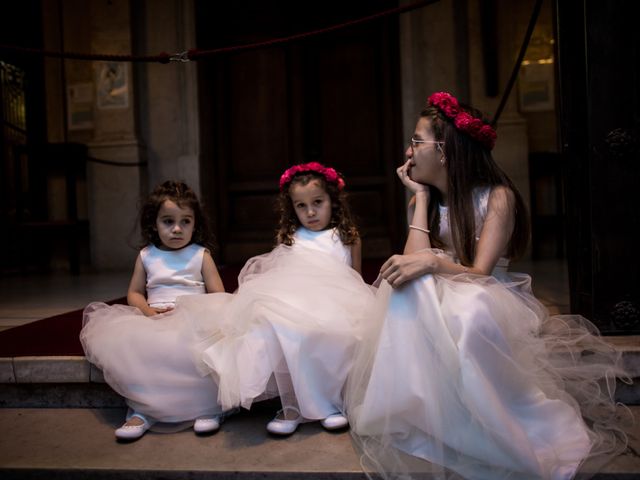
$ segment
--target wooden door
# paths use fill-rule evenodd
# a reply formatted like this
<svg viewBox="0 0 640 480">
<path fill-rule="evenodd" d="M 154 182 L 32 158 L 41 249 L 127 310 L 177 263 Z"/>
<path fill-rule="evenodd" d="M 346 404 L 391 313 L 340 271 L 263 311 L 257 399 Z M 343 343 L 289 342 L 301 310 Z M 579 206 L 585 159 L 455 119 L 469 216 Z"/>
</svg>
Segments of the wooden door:
<svg viewBox="0 0 640 480">
<path fill-rule="evenodd" d="M 638 114 L 640 107 L 639 83 L 640 49 L 635 26 L 639 11 L 637 0 L 620 0 L 615 2 L 579 1 L 557 1 L 558 35 L 563 157 L 567 204 L 567 243 L 572 311 L 586 316 L 595 322 L 602 331 L 610 333 L 640 333 L 640 266 L 637 235 L 640 225 L 640 201 L 637 194 L 640 181 L 640 126 Z"/>
<path fill-rule="evenodd" d="M 223 261 L 235 263 L 272 249 L 277 219 L 274 206 L 279 176 L 289 166 L 300 162 L 320 161 L 334 167 L 345 175 L 353 207 L 363 234 L 364 258 L 385 257 L 398 250 L 402 239 L 402 192 L 395 178 L 395 167 L 402 159 L 403 146 L 400 136 L 399 85 L 397 17 L 291 43 L 212 58 L 199 63 L 200 76 L 202 159 L 202 192 L 213 214 Z M 263 41 L 326 27 L 394 6 L 395 2 L 381 1 L 332 2 L 313 4 L 312 12 L 304 2 L 244 2 L 241 8 L 235 2 L 197 2 L 198 49 L 206 49 Z"/>
</svg>

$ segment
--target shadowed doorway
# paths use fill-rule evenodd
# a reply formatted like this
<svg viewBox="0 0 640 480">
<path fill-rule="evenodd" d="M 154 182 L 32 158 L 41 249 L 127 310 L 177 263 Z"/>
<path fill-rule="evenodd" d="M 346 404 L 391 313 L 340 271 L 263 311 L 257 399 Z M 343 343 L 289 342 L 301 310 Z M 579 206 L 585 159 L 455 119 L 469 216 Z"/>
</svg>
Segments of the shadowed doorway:
<svg viewBox="0 0 640 480">
<path fill-rule="evenodd" d="M 318 160 L 334 167 L 345 175 L 353 209 L 363 234 L 363 258 L 383 258 L 399 250 L 403 236 L 402 225 L 403 194 L 395 177 L 396 163 L 403 157 L 399 105 L 398 17 L 392 17 L 291 43 L 214 57 L 200 64 L 199 77 L 202 152 L 201 171 L 203 197 L 211 211 L 220 247 L 219 260 L 228 263 L 244 262 L 250 256 L 268 251 L 272 247 L 277 218 L 273 207 L 279 176 L 289 165 Z M 197 41 L 199 50 L 258 42 L 323 28 L 397 6 L 391 1 L 322 2 L 314 4 L 312 9 L 298 2 L 252 2 L 234 3 L 197 2 Z"/>
</svg>

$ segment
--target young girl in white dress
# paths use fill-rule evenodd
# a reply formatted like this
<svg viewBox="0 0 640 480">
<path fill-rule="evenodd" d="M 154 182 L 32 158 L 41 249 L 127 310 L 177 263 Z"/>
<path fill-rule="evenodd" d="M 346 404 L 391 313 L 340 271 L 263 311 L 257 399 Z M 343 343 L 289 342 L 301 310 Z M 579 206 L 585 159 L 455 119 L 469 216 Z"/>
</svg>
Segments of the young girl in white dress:
<svg viewBox="0 0 640 480">
<path fill-rule="evenodd" d="M 415 195 L 411 206 L 413 214 L 403 255 L 392 256 L 381 268 L 381 283 L 368 337 L 362 343 L 348 383 L 346 403 L 354 437 L 362 453 L 364 467 L 386 478 L 408 478 L 529 479 L 571 479 L 582 464 L 588 473 L 626 448 L 626 438 L 619 425 L 613 394 L 616 376 L 624 375 L 618 354 L 599 337 L 596 328 L 580 316 L 549 316 L 547 311 L 532 295 L 528 275 L 507 273 L 508 261 L 522 253 L 529 237 L 525 206 L 516 188 L 493 160 L 490 152 L 497 137 L 493 128 L 482 120 L 479 112 L 458 103 L 457 98 L 443 92 L 432 95 L 416 126 L 404 163 L 397 171 L 402 182 Z"/>
<path fill-rule="evenodd" d="M 239 287 L 235 295 L 215 296 L 198 311 L 193 303 L 190 313 L 201 332 L 215 332 L 199 345 L 200 369 L 213 374 L 219 385 L 219 402 L 224 409 L 239 407 L 249 408 L 254 401 L 279 396 L 284 409 L 266 426 L 269 432 L 279 435 L 293 434 L 301 422 L 319 420 L 326 429 L 345 428 L 349 422 L 343 414 L 343 390 L 356 345 L 361 337 L 367 308 L 373 299 L 373 292 L 360 276 L 361 246 L 359 235 L 349 212 L 343 180 L 334 169 L 314 162 L 290 167 L 281 177 L 279 202 L 280 224 L 277 236 L 278 246 L 269 253 L 252 258 L 244 266 L 239 276 Z"/>
<path fill-rule="evenodd" d="M 214 239 L 194 191 L 182 182 L 166 181 L 153 191 L 141 209 L 140 223 L 144 246 L 137 257 L 127 296 L 129 306 L 92 303 L 86 307 L 80 337 L 87 359 L 102 369 L 106 382 L 125 399 L 130 409 L 125 424 L 115 431 L 117 439 L 130 440 L 139 438 L 156 422 L 182 422 L 195 420 L 194 429 L 197 433 L 213 432 L 219 428 L 222 411 L 216 401 L 217 389 L 212 379 L 201 376 L 195 367 L 189 347 L 194 341 L 190 325 L 173 312 L 177 298 L 182 296 L 225 291 L 211 254 Z"/>
</svg>

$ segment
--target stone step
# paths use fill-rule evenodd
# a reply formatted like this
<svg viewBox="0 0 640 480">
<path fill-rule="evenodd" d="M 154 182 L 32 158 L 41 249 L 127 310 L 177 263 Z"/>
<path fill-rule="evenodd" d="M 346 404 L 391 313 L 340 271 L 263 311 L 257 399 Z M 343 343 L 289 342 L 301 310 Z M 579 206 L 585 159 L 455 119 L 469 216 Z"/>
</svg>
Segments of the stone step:
<svg viewBox="0 0 640 480">
<path fill-rule="evenodd" d="M 123 400 L 106 385 L 101 371 L 86 360 L 84 356 L 69 356 L 43 357 L 28 357 L 0 358 L 0 407 L 24 408 L 41 407 L 64 408 L 95 408 L 120 407 L 124 405 Z M 628 405 L 640 405 L 640 336 L 611 336 L 606 339 L 622 353 L 625 366 L 634 380 L 630 386 L 619 381 L 616 395 L 617 400 Z"/>
<path fill-rule="evenodd" d="M 100 371 L 88 363 L 84 357 L 20 357 L 0 360 L 0 407 L 0 455 L 0 479 L 162 479 L 309 480 L 366 479 L 348 432 L 328 433 L 316 423 L 303 424 L 296 434 L 288 438 L 274 438 L 266 433 L 265 426 L 279 407 L 277 402 L 261 402 L 249 412 L 244 411 L 230 418 L 216 435 L 201 438 L 189 430 L 168 434 L 150 432 L 137 442 L 129 444 L 115 442 L 113 430 L 122 423 L 125 414 L 124 401 L 105 384 Z M 630 437 L 630 448 L 593 477 L 597 479 L 640 479 L 640 421 Z M 640 378 L 640 343 L 636 337 L 610 337 L 610 341 L 623 352 L 626 365 L 634 377 Z M 640 404 L 639 382 L 620 389 L 618 398 L 629 405 Z M 640 406 L 630 406 L 636 418 L 640 420 Z"/>
<path fill-rule="evenodd" d="M 0 358 L 0 407 L 11 408 L 95 408 L 124 407 L 124 400 L 107 385 L 100 370 L 88 362 L 84 356 L 65 356 L 45 357 L 28 357 Z"/>
<path fill-rule="evenodd" d="M 348 431 L 330 433 L 324 430 L 317 422 L 302 424 L 294 435 L 284 438 L 271 437 L 265 430 L 265 425 L 274 413 L 275 403 L 263 402 L 249 412 L 244 411 L 229 418 L 218 432 L 210 436 L 196 436 L 190 429 L 168 434 L 150 432 L 134 443 L 117 443 L 112 430 L 121 424 L 125 413 L 124 408 L 105 408 L 53 409 L 47 408 L 21 409 L 3 408 L 0 412 L 0 479 L 46 479 L 149 480 L 153 479 L 226 480 L 366 480 Z M 636 426 L 627 452 L 614 459 L 592 478 L 603 480 L 628 480 L 640 478 L 640 458 L 635 452 L 640 451 L 640 428 Z M 632 407 L 633 414 L 639 419 L 640 407 Z"/>
</svg>

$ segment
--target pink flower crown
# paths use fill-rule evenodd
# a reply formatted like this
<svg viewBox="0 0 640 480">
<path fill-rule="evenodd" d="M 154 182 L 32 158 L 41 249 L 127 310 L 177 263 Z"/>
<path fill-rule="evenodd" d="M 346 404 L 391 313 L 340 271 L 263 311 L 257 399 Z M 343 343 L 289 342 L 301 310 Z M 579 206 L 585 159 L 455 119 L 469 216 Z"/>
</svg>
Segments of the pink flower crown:
<svg viewBox="0 0 640 480">
<path fill-rule="evenodd" d="M 428 104 L 437 107 L 442 114 L 451 120 L 457 129 L 466 134 L 483 145 L 490 150 L 495 146 L 497 135 L 494 129 L 491 125 L 485 123 L 481 120 L 462 110 L 457 99 L 447 92 L 438 92 L 431 95 L 428 99 Z"/>
<path fill-rule="evenodd" d="M 323 176 L 327 182 L 336 184 L 339 190 L 343 189 L 345 185 L 345 182 L 335 169 L 323 166 L 323 165 L 317 162 L 311 162 L 304 164 L 300 164 L 293 166 L 288 169 L 281 175 L 279 183 L 280 189 L 281 191 L 292 181 L 296 174 L 310 172 L 314 172 Z"/>
</svg>

